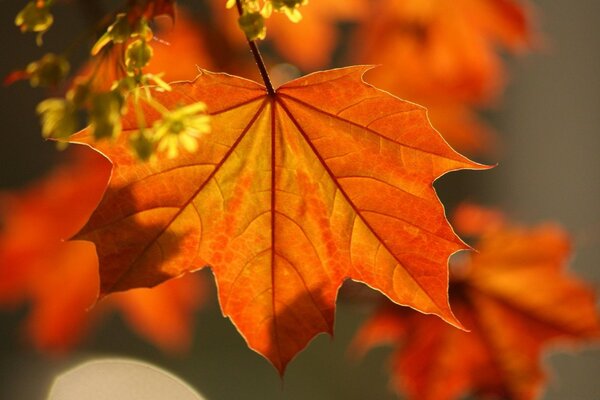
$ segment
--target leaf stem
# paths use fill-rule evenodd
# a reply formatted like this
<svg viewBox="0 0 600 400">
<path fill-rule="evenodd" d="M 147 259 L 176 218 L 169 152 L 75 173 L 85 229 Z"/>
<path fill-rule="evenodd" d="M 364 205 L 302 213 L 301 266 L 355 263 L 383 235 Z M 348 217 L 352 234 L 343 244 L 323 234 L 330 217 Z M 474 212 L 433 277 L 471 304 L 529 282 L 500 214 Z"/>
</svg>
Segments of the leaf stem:
<svg viewBox="0 0 600 400">
<path fill-rule="evenodd" d="M 259 70 L 265 85 L 267 92 L 269 96 L 274 96 L 275 92 L 266 68 L 262 57 L 257 45 L 255 41 L 250 40 L 246 37 L 249 46 Z M 236 0 L 236 4 L 238 12 L 240 16 L 243 14 L 243 8 L 241 0 Z"/>
</svg>

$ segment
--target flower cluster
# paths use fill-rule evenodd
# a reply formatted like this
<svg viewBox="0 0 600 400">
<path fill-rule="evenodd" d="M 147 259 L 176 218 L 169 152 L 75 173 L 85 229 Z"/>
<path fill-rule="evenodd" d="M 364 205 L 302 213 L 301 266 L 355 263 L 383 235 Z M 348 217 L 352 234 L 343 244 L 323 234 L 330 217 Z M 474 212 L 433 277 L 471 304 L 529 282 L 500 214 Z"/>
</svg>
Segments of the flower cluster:
<svg viewBox="0 0 600 400">
<path fill-rule="evenodd" d="M 116 139 L 122 131 L 122 117 L 132 106 L 141 130 L 130 138 L 131 149 L 141 160 L 147 160 L 157 153 L 164 153 L 171 158 L 178 155 L 180 148 L 193 152 L 198 148 L 197 140 L 201 134 L 209 131 L 210 127 L 205 104 L 198 103 L 171 110 L 165 108 L 152 97 L 152 91 L 171 91 L 170 86 L 162 80 L 161 75 L 147 73 L 145 69 L 152 59 L 154 51 L 150 43 L 154 37 L 150 24 L 155 13 L 143 11 L 152 4 L 145 0 L 129 2 L 130 11 L 115 14 L 112 22 L 91 48 L 90 52 L 93 69 L 91 73 L 78 75 L 69 82 L 65 96 L 46 99 L 38 105 L 37 112 L 40 116 L 43 136 L 57 140 L 59 147 L 66 146 L 66 139 L 80 129 L 80 120 L 84 117 L 95 140 Z M 68 81 L 70 64 L 66 56 L 48 53 L 40 59 L 29 64 L 24 70 L 12 75 L 18 79 L 28 79 L 31 86 L 56 88 Z M 36 32 L 43 34 L 52 24 L 53 18 L 49 10 L 52 0 L 36 0 L 29 3 L 17 16 L 15 22 L 24 32 Z M 161 118 L 152 125 L 147 124 L 141 108 L 143 103 L 155 109 L 160 113 Z M 113 71 L 109 77 L 98 70 L 105 61 L 111 63 Z"/>
<path fill-rule="evenodd" d="M 308 0 L 241 0 L 242 12 L 238 20 L 239 26 L 245 33 L 249 40 L 262 39 L 266 38 L 266 29 L 265 20 L 272 15 L 273 11 L 283 13 L 293 22 L 299 22 L 302 18 L 299 8 L 308 3 Z M 228 0 L 226 7 L 230 8 L 236 5 L 236 0 Z"/>
</svg>

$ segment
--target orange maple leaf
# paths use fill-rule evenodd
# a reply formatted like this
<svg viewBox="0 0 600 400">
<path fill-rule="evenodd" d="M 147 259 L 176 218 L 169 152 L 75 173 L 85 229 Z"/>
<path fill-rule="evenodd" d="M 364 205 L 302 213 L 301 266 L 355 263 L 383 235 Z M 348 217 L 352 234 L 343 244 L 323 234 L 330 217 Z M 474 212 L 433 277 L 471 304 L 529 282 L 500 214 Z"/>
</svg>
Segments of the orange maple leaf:
<svg viewBox="0 0 600 400">
<path fill-rule="evenodd" d="M 432 125 L 441 132 L 443 132 L 444 139 L 454 148 L 461 152 L 468 154 L 489 154 L 498 150 L 498 140 L 496 136 L 496 132 L 479 118 L 476 111 L 468 105 L 457 102 L 438 103 L 425 101 L 420 103 L 426 105 Z"/>
<path fill-rule="evenodd" d="M 515 51 L 523 50 L 532 46 L 536 39 L 530 16 L 531 11 L 522 4 L 513 0 L 445 0 L 431 1 L 411 0 L 405 1 L 385 0 L 370 9 L 372 17 L 366 18 L 356 36 L 357 58 L 360 62 L 380 63 L 384 66 L 373 73 L 373 80 L 379 86 L 399 92 L 408 98 L 441 102 L 454 102 L 477 103 L 486 102 L 495 97 L 503 86 L 504 78 L 503 62 L 498 51 L 498 47 Z"/>
<path fill-rule="evenodd" d="M 154 343 L 166 350 L 179 351 L 186 349 L 191 341 L 191 316 L 201 303 L 204 291 L 203 281 L 193 275 L 168 282 L 149 293 L 144 289 L 130 291 L 110 299 L 89 310 L 97 298 L 99 285 L 97 257 L 92 243 L 78 241 L 62 242 L 82 227 L 100 200 L 108 182 L 111 167 L 106 158 L 86 147 L 74 146 L 65 151 L 63 163 L 48 176 L 22 191 L 5 193 L 0 196 L 0 304 L 7 306 L 27 301 L 31 306 L 26 322 L 26 333 L 36 347 L 45 351 L 62 352 L 75 346 L 104 312 L 111 308 L 119 309 L 133 328 Z"/>
<path fill-rule="evenodd" d="M 494 148 L 494 131 L 477 119 L 473 106 L 487 104 L 495 100 L 504 88 L 506 79 L 501 51 L 521 52 L 532 47 L 538 40 L 531 10 L 526 3 L 513 0 L 441 0 L 433 1 L 411 0 L 382 0 L 369 9 L 370 14 L 359 26 L 352 48 L 357 49 L 352 58 L 354 62 L 383 65 L 368 76 L 376 85 L 427 107 L 434 126 L 441 131 L 450 144 L 459 150 L 472 154 L 488 152 Z"/>
<path fill-rule="evenodd" d="M 158 162 L 141 164 L 128 151 L 128 135 L 138 130 L 134 115 L 124 117 L 124 133 L 115 145 L 99 143 L 93 145 L 113 160 L 114 169 L 108 192 L 78 238 L 95 242 L 99 254 L 102 294 L 143 286 L 152 286 L 190 270 L 211 266 L 215 274 L 222 311 L 230 317 L 251 348 L 265 356 L 282 374 L 288 362 L 319 332 L 331 333 L 337 289 L 347 277 L 358 280 L 386 294 L 394 301 L 438 316 L 459 326 L 447 303 L 447 257 L 465 246 L 448 224 L 431 182 L 449 170 L 484 168 L 453 151 L 430 125 L 424 109 L 366 84 L 360 77 L 370 67 L 351 67 L 312 74 L 284 85 L 271 96 L 256 82 L 224 74 L 204 72 L 193 82 L 173 84 L 173 91 L 153 95 L 168 108 L 201 100 L 208 105 L 213 131 L 199 138 L 199 151 L 171 160 L 159 157 Z M 72 138 L 72 142 L 94 142 L 86 130 Z M 148 107 L 145 112 L 148 123 L 160 117 L 157 112 Z"/>
<path fill-rule="evenodd" d="M 587 285 L 563 271 L 570 252 L 569 239 L 560 228 L 549 224 L 528 228 L 503 223 L 499 213 L 470 207 L 461 211 L 459 226 L 464 224 L 471 233 L 483 234 L 477 247 L 479 252 L 469 256 L 457 265 L 450 283 L 451 304 L 456 315 L 471 332 L 462 332 L 425 315 L 386 305 L 362 327 L 354 342 L 355 349 L 363 351 L 375 345 L 387 342 L 398 346 L 393 358 L 392 378 L 396 391 L 406 393 L 411 399 L 430 400 L 445 400 L 456 399 L 468 393 L 519 400 L 530 400 L 536 398 L 545 380 L 541 364 L 541 352 L 551 344 L 561 343 L 578 344 L 600 336 L 600 322 L 595 306 L 595 294 Z"/>
<path fill-rule="evenodd" d="M 106 187 L 110 174 L 110 163 L 103 157 L 87 149 L 71 148 L 64 155 L 64 162 L 48 176 L 32 186 L 21 191 L 0 193 L 0 277 L 0 301 L 5 303 L 20 301 L 27 282 L 40 270 L 34 266 L 55 250 L 58 243 L 72 236 L 83 227 L 92 211 L 98 204 Z"/>
</svg>

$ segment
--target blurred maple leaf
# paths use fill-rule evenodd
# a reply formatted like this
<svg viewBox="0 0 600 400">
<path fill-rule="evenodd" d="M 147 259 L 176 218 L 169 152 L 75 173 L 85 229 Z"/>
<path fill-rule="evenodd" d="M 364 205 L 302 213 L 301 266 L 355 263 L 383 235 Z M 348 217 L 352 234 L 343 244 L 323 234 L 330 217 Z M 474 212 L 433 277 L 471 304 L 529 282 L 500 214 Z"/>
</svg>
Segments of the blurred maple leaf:
<svg viewBox="0 0 600 400">
<path fill-rule="evenodd" d="M 456 399 L 468 393 L 518 400 L 528 400 L 536 398 L 545 380 L 541 364 L 541 352 L 553 344 L 582 344 L 587 340 L 600 338 L 600 326 L 595 304 L 595 294 L 591 288 L 565 271 L 565 265 L 571 252 L 568 236 L 557 226 L 549 224 L 526 228 L 506 223 L 498 212 L 471 205 L 460 210 L 456 228 L 481 235 L 477 253 L 464 256 L 453 266 L 450 287 L 452 309 L 460 320 L 471 332 L 465 333 L 428 316 L 393 306 L 382 307 L 360 330 L 354 342 L 354 349 L 363 352 L 377 344 L 390 343 L 397 346 L 392 365 L 392 380 L 397 391 L 406 393 L 411 399 L 430 400 L 445 400 Z"/>
<path fill-rule="evenodd" d="M 485 102 L 495 97 L 503 86 L 504 78 L 503 63 L 497 51 L 498 47 L 514 51 L 520 51 L 528 48 L 534 40 L 527 8 L 512 0 L 440 0 L 434 1 L 412 0 L 405 1 L 391 0 L 381 0 L 369 9 L 370 15 L 364 21 L 356 35 L 357 53 L 356 59 L 360 62 L 381 63 L 384 67 L 373 72 L 373 81 L 379 86 L 392 90 L 412 99 L 427 99 L 434 101 L 471 104 Z"/>
<path fill-rule="evenodd" d="M 91 310 L 87 310 L 96 302 L 98 291 L 98 263 L 94 247 L 91 243 L 79 241 L 62 242 L 82 227 L 100 200 L 110 175 L 110 163 L 101 154 L 81 146 L 74 146 L 66 150 L 65 159 L 50 175 L 20 192 L 3 193 L 0 200 L 0 304 L 7 306 L 25 302 L 31 302 L 31 310 L 27 320 L 27 333 L 37 348 L 54 352 L 68 350 L 80 341 L 93 322 L 104 312 L 111 308 L 119 309 L 132 327 L 140 334 L 165 350 L 182 351 L 190 344 L 192 316 L 203 300 L 204 285 L 198 276 L 191 275 L 162 285 L 152 291 L 136 290 L 121 294 L 101 303 Z"/>
<path fill-rule="evenodd" d="M 0 304 L 7 305 L 27 301 L 33 304 L 27 320 L 27 331 L 36 347 L 50 351 L 65 351 L 78 343 L 93 322 L 110 309 L 118 309 L 133 329 L 153 343 L 168 351 L 183 351 L 191 344 L 193 313 L 202 304 L 206 290 L 205 281 L 198 276 L 192 275 L 166 283 L 150 291 L 142 289 L 127 292 L 101 302 L 92 310 L 88 311 L 98 296 L 98 264 L 94 246 L 84 242 L 62 242 L 81 229 L 100 200 L 108 182 L 111 166 L 106 158 L 89 149 L 77 146 L 67 149 L 63 163 L 48 176 L 23 191 L 2 194 L 0 199 Z M 202 36 L 184 11 L 178 10 L 176 25 L 170 26 L 167 21 L 159 21 L 154 56 L 147 72 L 165 72 L 165 80 L 191 79 L 198 74 L 197 64 L 210 65 L 209 57 L 205 54 Z M 97 90 L 107 90 L 114 80 L 124 73 L 119 67 L 121 54 L 120 45 L 99 59 L 96 67 L 91 65 L 84 67 L 79 77 L 95 72 L 94 84 Z M 168 63 L 170 57 L 176 57 L 180 62 Z"/>
<path fill-rule="evenodd" d="M 2 193 L 0 197 L 0 271 L 0 301 L 8 303 L 22 300 L 24 290 L 32 276 L 39 272 L 38 263 L 56 250 L 57 245 L 77 232 L 85 223 L 90 214 L 100 201 L 110 176 L 110 163 L 103 157 L 87 149 L 79 148 L 71 148 L 64 155 L 64 164 L 58 167 L 47 177 L 21 191 Z"/>
<path fill-rule="evenodd" d="M 381 68 L 373 71 L 369 76 L 376 85 L 427 107 L 434 126 L 439 129 L 453 147 L 472 154 L 488 152 L 494 148 L 492 131 L 477 119 L 473 106 L 487 104 L 497 98 L 505 83 L 505 75 L 501 51 L 521 52 L 529 48 L 538 40 L 531 15 L 533 11 L 524 3 L 512 0 L 437 0 L 433 1 L 413 0 L 383 0 L 373 3 L 356 32 L 351 59 L 357 63 L 382 64 Z"/>
<path fill-rule="evenodd" d="M 167 108 L 202 101 L 207 104 L 213 130 L 199 138 L 197 153 L 186 153 L 174 160 L 158 155 L 157 162 L 141 164 L 127 151 L 128 136 L 138 130 L 135 116 L 130 114 L 123 119 L 124 132 L 115 144 L 93 143 L 115 163 L 108 193 L 77 238 L 94 241 L 99 254 L 102 294 L 155 284 L 210 264 L 215 274 L 223 313 L 230 317 L 251 348 L 267 357 L 280 372 L 316 333 L 332 331 L 335 298 L 340 285 L 348 277 L 362 281 L 388 295 L 393 301 L 435 314 L 456 325 L 447 302 L 447 257 L 464 246 L 446 222 L 442 207 L 432 187 L 432 181 L 450 170 L 481 167 L 453 151 L 429 125 L 424 108 L 394 97 L 365 83 L 361 77 L 366 67 L 350 67 L 310 75 L 288 83 L 269 96 L 261 84 L 229 75 L 204 72 L 194 82 L 173 84 L 171 92 L 157 92 L 152 96 Z M 73 142 L 94 143 L 86 130 L 72 138 Z M 152 107 L 145 108 L 145 117 L 149 124 L 160 116 Z"/>
<path fill-rule="evenodd" d="M 94 306 L 98 292 L 98 262 L 93 244 L 82 241 L 71 241 L 63 243 L 56 243 L 54 249 L 35 263 L 25 266 L 36 270 L 30 270 L 29 278 L 23 292 L 31 306 L 26 322 L 26 333 L 36 348 L 51 353 L 59 353 L 67 351 L 76 346 L 93 327 L 101 321 L 101 317 L 112 310 L 118 311 L 133 330 L 153 344 L 168 352 L 180 353 L 190 348 L 193 329 L 194 313 L 204 301 L 206 289 L 205 281 L 194 275 L 187 275 L 179 279 L 172 280 L 151 290 L 139 289 L 121 293 Z"/>
</svg>

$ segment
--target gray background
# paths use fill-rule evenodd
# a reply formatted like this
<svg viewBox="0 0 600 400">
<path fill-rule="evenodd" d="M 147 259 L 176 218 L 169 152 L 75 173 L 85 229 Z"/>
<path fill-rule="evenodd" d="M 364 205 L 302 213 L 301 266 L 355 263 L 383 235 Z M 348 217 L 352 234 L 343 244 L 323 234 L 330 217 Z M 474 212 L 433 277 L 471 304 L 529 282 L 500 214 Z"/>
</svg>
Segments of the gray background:
<svg viewBox="0 0 600 400">
<path fill-rule="evenodd" d="M 600 283 L 600 158 L 598 154 L 600 145 L 600 2 L 593 0 L 546 0 L 536 2 L 547 41 L 545 49 L 512 63 L 512 80 L 504 100 L 488 117 L 501 134 L 504 150 L 498 161 L 500 166 L 491 171 L 452 174 L 436 184 L 444 201 L 456 202 L 459 195 L 503 208 L 523 222 L 558 221 L 574 234 L 576 254 L 572 262 L 572 270 L 590 281 Z M 389 391 L 385 369 L 390 349 L 378 349 L 357 363 L 347 360 L 346 347 L 367 311 L 353 304 L 341 304 L 338 309 L 335 341 L 321 335 L 290 365 L 283 384 L 270 364 L 246 348 L 231 324 L 220 316 L 213 288 L 212 303 L 196 317 L 197 336 L 192 351 L 183 358 L 168 358 L 130 333 L 118 317 L 113 317 L 91 336 L 79 350 L 64 358 L 48 359 L 28 350 L 19 338 L 18 322 L 26 312 L 26 308 L 0 314 L 0 399 L 41 400 L 54 374 L 81 360 L 104 355 L 128 356 L 152 362 L 177 374 L 211 399 L 395 399 Z M 40 140 L 38 123 L 33 110 L 44 94 L 28 88 L 25 83 L 0 89 L 0 189 L 20 186 L 45 170 L 55 157 L 52 146 Z M 594 400 L 600 398 L 600 351 L 597 347 L 584 349 L 575 355 L 562 352 L 549 354 L 546 359 L 551 375 L 551 381 L 543 398 L 547 400 L 569 399 Z M 34 59 L 38 53 L 31 36 L 21 36 L 12 24 L 14 16 L 25 1 L 0 0 L 0 77 Z M 69 24 L 59 24 L 48 34 L 48 43 L 60 44 L 60 40 L 82 30 L 84 21 L 77 13 L 71 15 L 66 11 L 57 17 L 69 20 Z M 449 189 L 454 183 L 464 187 L 458 194 Z"/>
</svg>

